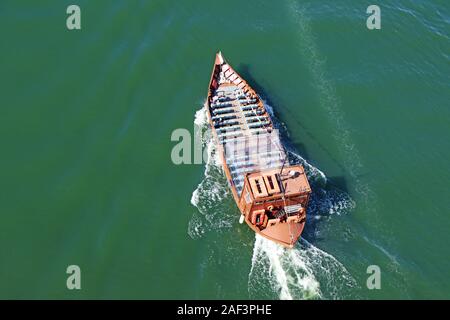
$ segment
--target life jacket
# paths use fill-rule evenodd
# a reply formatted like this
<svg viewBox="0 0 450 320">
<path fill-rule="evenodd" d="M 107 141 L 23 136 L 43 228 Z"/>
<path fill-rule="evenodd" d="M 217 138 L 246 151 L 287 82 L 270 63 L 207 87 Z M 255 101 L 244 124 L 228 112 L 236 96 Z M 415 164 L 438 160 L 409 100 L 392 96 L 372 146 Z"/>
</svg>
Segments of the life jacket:
<svg viewBox="0 0 450 320">
<path fill-rule="evenodd" d="M 265 213 L 265 210 L 257 210 L 253 213 L 251 221 L 253 225 L 261 227 L 266 227 L 268 222 L 268 217 Z"/>
</svg>

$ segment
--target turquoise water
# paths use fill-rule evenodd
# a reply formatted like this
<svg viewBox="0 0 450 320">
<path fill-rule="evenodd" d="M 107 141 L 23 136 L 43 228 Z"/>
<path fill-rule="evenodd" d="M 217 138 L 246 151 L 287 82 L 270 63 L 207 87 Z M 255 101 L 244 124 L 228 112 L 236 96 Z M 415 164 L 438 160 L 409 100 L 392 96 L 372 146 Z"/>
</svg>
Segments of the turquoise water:
<svg viewBox="0 0 450 320">
<path fill-rule="evenodd" d="M 449 203 L 448 191 L 450 150 L 448 140 L 450 117 L 449 62 L 450 6 L 447 1 L 380 1 L 383 29 L 370 31 L 366 28 L 366 9 L 371 3 L 364 1 L 262 1 L 76 1 L 82 12 L 82 31 L 68 31 L 65 24 L 68 1 L 15 2 L 4 0 L 0 3 L 0 149 L 0 298 L 122 298 L 347 299 L 450 298 Z M 171 134 L 176 128 L 206 129 L 201 109 L 206 93 L 214 56 L 218 50 L 272 107 L 292 156 L 306 166 L 314 192 L 303 240 L 289 252 L 257 237 L 238 221 L 238 213 L 208 140 L 211 157 L 208 164 L 175 166 L 171 161 Z M 66 289 L 67 265 L 78 264 L 82 270 L 81 291 Z M 378 265 L 381 270 L 381 290 L 367 290 L 367 266 Z"/>
</svg>

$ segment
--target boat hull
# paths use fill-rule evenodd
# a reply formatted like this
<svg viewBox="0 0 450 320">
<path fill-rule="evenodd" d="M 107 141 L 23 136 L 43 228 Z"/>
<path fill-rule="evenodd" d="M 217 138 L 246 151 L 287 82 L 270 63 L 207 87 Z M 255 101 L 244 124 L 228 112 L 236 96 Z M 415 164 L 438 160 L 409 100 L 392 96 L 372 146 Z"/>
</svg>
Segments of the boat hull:
<svg viewBox="0 0 450 320">
<path fill-rule="evenodd" d="M 302 234 L 306 219 L 306 209 L 309 199 L 310 188 L 303 167 L 299 165 L 291 166 L 285 165 L 287 156 L 273 127 L 271 117 L 258 95 L 245 80 L 240 77 L 224 59 L 220 52 L 216 56 L 205 106 L 208 120 L 224 172 L 236 203 L 248 226 L 256 233 L 285 247 L 292 248 Z M 264 156 L 258 152 L 250 153 L 255 140 L 267 141 L 272 150 L 266 151 L 267 159 L 261 160 Z M 230 156 L 229 145 L 246 144 L 245 155 L 235 158 Z M 259 164 L 255 165 L 249 161 L 240 168 L 237 159 L 247 157 L 256 159 Z M 302 177 L 292 177 L 294 171 Z M 286 209 L 291 208 L 289 215 Z M 280 217 L 280 212 L 285 214 Z"/>
</svg>

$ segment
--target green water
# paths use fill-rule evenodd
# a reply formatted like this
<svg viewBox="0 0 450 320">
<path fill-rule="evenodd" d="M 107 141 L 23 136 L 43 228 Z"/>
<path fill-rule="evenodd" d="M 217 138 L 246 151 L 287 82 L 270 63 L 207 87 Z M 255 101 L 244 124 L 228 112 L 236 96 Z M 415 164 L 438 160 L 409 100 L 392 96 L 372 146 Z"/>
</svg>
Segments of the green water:
<svg viewBox="0 0 450 320">
<path fill-rule="evenodd" d="M 366 27 L 368 1 L 54 1 L 0 1 L 0 298 L 207 298 L 211 299 L 304 298 L 345 299 L 450 298 L 450 201 L 448 195 L 449 178 L 450 68 L 450 4 L 446 1 L 381 1 L 382 30 L 369 31 Z M 245 225 L 239 225 L 237 211 L 219 169 L 214 165 L 174 165 L 171 161 L 171 132 L 178 127 L 194 131 L 194 117 L 204 101 L 214 56 L 217 49 L 255 87 L 273 109 L 281 127 L 285 124 L 293 150 L 307 161 L 314 196 L 302 242 L 294 250 L 286 251 L 256 237 Z M 82 31 L 66 30 L 66 7 L 76 2 L 82 10 Z M 81 291 L 66 289 L 66 267 L 73 264 L 81 266 Z M 378 265 L 381 270 L 381 290 L 367 290 L 367 266 Z"/>
</svg>

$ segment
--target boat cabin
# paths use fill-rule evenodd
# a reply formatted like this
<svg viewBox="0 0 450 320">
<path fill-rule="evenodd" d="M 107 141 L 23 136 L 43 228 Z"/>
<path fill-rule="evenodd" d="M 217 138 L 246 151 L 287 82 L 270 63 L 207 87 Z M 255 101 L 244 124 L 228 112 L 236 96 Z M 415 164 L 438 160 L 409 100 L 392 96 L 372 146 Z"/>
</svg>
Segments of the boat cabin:
<svg viewBox="0 0 450 320">
<path fill-rule="evenodd" d="M 300 164 L 279 169 L 274 169 L 250 173 L 245 176 L 243 189 L 239 203 L 241 210 L 244 214 L 246 219 L 261 230 L 268 226 L 272 226 L 278 223 L 294 220 L 298 222 L 305 218 L 306 211 L 311 191 L 304 169 Z"/>
</svg>

